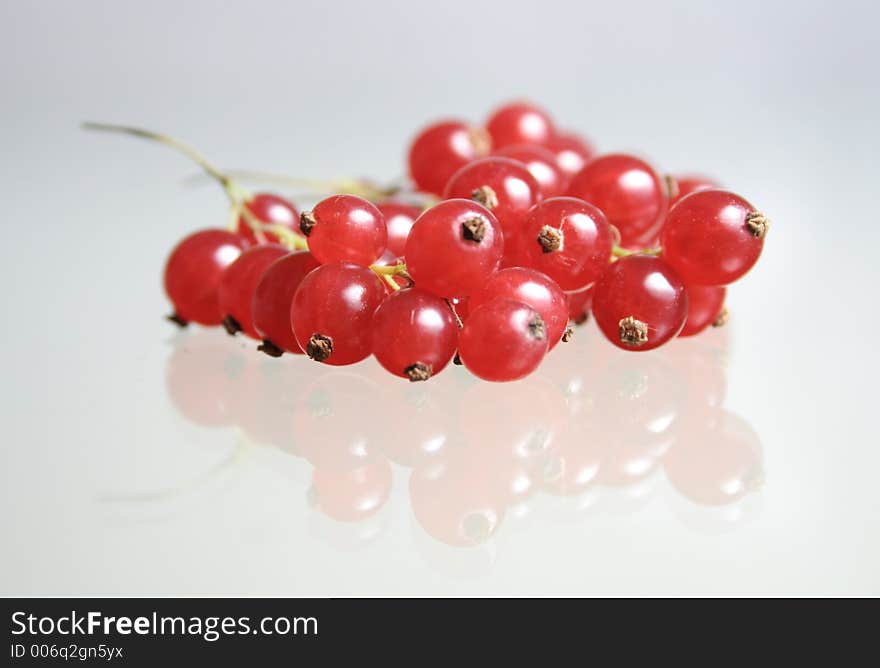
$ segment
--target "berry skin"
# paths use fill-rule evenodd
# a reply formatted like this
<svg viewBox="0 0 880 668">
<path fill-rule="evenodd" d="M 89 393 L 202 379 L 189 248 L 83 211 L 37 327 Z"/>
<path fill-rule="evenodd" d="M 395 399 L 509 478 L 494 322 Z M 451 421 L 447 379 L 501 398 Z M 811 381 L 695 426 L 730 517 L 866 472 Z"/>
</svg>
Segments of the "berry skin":
<svg viewBox="0 0 880 668">
<path fill-rule="evenodd" d="M 238 331 L 242 331 L 248 336 L 255 339 L 261 338 L 254 325 L 252 307 L 255 290 L 262 276 L 272 263 L 290 252 L 284 247 L 276 244 L 262 244 L 250 248 L 244 251 L 239 258 L 224 271 L 218 287 L 218 302 L 224 317 L 223 323 L 229 333 L 234 334 Z"/>
<path fill-rule="evenodd" d="M 688 302 L 685 287 L 674 271 L 662 259 L 646 255 L 629 255 L 608 266 L 594 286 L 592 310 L 599 328 L 612 343 L 626 350 L 644 351 L 658 347 L 677 335 L 683 327 L 688 314 Z"/>
<path fill-rule="evenodd" d="M 436 195 L 440 195 L 452 175 L 464 165 L 489 153 L 491 142 L 486 132 L 459 121 L 451 120 L 436 123 L 424 129 L 415 139 L 410 148 L 408 158 L 409 173 L 418 190 Z"/>
<path fill-rule="evenodd" d="M 552 121 L 547 113 L 541 109 L 529 103 L 510 103 L 496 109 L 486 123 L 486 127 L 492 139 L 493 147 L 497 149 L 516 144 L 545 144 L 555 133 Z"/>
<path fill-rule="evenodd" d="M 245 205 L 250 212 L 260 221 L 269 225 L 281 225 L 299 234 L 300 214 L 292 203 L 282 197 L 268 193 L 256 193 Z M 237 222 L 237 233 L 241 236 L 251 245 L 259 243 L 254 231 L 248 224 L 244 216 L 240 216 Z M 278 243 L 279 239 L 276 235 L 270 232 L 263 232 L 266 243 Z"/>
<path fill-rule="evenodd" d="M 277 356 L 284 352 L 304 354 L 293 333 L 290 317 L 290 306 L 297 288 L 306 275 L 320 265 L 307 250 L 288 254 L 274 261 L 262 275 L 253 294 L 252 311 L 254 327 L 258 335 L 264 341 L 259 349 L 270 355 Z"/>
<path fill-rule="evenodd" d="M 295 293 L 290 309 L 290 317 L 294 334 L 299 345 L 311 359 L 331 365 L 354 364 L 370 355 L 370 329 L 373 313 L 385 297 L 386 292 L 382 282 L 370 269 L 349 263 L 326 264 L 312 271 L 303 279 Z"/>
<path fill-rule="evenodd" d="M 721 186 L 713 180 L 702 176 L 691 175 L 689 176 L 668 177 L 674 182 L 673 193 L 670 198 L 670 207 L 689 194 L 702 190 L 712 189 L 716 189 Z"/>
<path fill-rule="evenodd" d="M 581 170 L 595 155 L 595 149 L 583 138 L 573 133 L 560 133 L 553 136 L 546 142 L 545 146 L 555 157 L 556 163 L 565 178 L 565 182 L 570 182 L 571 178 Z"/>
<path fill-rule="evenodd" d="M 546 326 L 549 349 L 553 348 L 561 339 L 568 322 L 568 300 L 565 294 L 553 280 L 538 271 L 520 267 L 511 267 L 497 272 L 488 279 L 481 290 L 473 294 L 469 300 L 468 307 L 473 309 L 499 298 L 522 302 L 539 313 Z"/>
<path fill-rule="evenodd" d="M 496 151 L 492 154 L 497 157 L 503 157 L 515 160 L 525 164 L 529 171 L 539 184 L 539 194 L 542 199 L 562 195 L 566 188 L 569 180 L 557 165 L 556 157 L 552 152 L 541 146 L 522 144 L 520 145 L 512 145 Z"/>
<path fill-rule="evenodd" d="M 593 298 L 593 286 L 577 291 L 567 292 L 569 315 L 569 319 L 576 324 L 583 324 L 588 320 Z"/>
<path fill-rule="evenodd" d="M 540 200 L 540 185 L 524 163 L 504 157 L 487 157 L 473 162 L 463 167 L 452 176 L 444 192 L 443 199 L 472 199 L 490 210 L 498 220 L 507 236 L 513 238 L 530 208 Z"/>
<path fill-rule="evenodd" d="M 421 208 L 398 202 L 389 201 L 376 205 L 385 218 L 387 233 L 387 253 L 394 257 L 399 257 L 403 255 L 407 237 L 413 224 L 421 213 Z"/>
<path fill-rule="evenodd" d="M 568 195 L 582 199 L 601 209 L 608 219 L 620 232 L 622 246 L 635 246 L 653 241 L 667 211 L 668 201 L 665 184 L 653 169 L 645 162 L 635 157 L 621 154 L 610 154 L 593 159 L 573 177 L 568 189 Z"/>
<path fill-rule="evenodd" d="M 441 202 L 425 212 L 417 219 L 410 232 L 405 249 L 405 255 L 408 272 L 418 287 L 441 297 L 466 297 L 478 288 L 499 266 L 503 252 L 504 240 L 500 225 L 494 215 L 481 205 L 469 200 L 454 199 Z"/>
<path fill-rule="evenodd" d="M 387 239 L 387 230 L 384 217 L 377 207 L 365 199 L 354 195 L 334 195 L 319 202 L 311 212 L 304 212 L 301 217 L 300 230 L 308 239 L 309 251 L 322 264 L 345 262 L 368 266 L 381 256 L 386 247 Z"/>
<path fill-rule="evenodd" d="M 538 312 L 522 302 L 499 298 L 472 310 L 459 335 L 459 355 L 464 366 L 475 375 L 484 380 L 498 382 L 512 381 L 526 376 L 536 369 L 547 352 L 549 340 L 546 326 Z"/>
<path fill-rule="evenodd" d="M 209 229 L 196 232 L 183 239 L 172 251 L 166 263 L 164 273 L 164 288 L 174 308 L 173 318 L 182 323 L 191 322 L 209 326 L 221 324 L 224 316 L 219 306 L 217 292 L 224 270 L 238 258 L 248 243 L 239 235 L 224 230 Z"/>
<path fill-rule="evenodd" d="M 761 254 L 769 221 L 744 199 L 730 192 L 719 190 L 702 190 L 686 196 L 671 209 L 661 232 L 661 242 L 664 258 L 688 285 L 726 285 L 735 281 L 751 269 Z"/>
<path fill-rule="evenodd" d="M 414 381 L 426 380 L 443 369 L 453 357 L 457 346 L 458 327 L 448 304 L 442 299 L 417 288 L 396 291 L 384 299 L 373 315 L 372 328 L 372 352 L 383 367 L 393 374 Z"/>
<path fill-rule="evenodd" d="M 723 306 L 726 294 L 726 288 L 717 286 L 688 286 L 687 290 L 688 298 L 688 313 L 686 323 L 679 336 L 685 337 L 694 335 L 704 330 L 711 325 L 718 322 L 719 326 L 724 323 L 718 319 L 722 317 Z"/>
<path fill-rule="evenodd" d="M 611 226 L 602 212 L 592 204 L 570 197 L 548 199 L 536 205 L 529 213 L 511 252 L 513 262 L 541 271 L 557 282 L 563 290 L 571 291 L 578 290 L 593 283 L 607 266 L 611 258 L 613 243 L 613 234 Z"/>
</svg>

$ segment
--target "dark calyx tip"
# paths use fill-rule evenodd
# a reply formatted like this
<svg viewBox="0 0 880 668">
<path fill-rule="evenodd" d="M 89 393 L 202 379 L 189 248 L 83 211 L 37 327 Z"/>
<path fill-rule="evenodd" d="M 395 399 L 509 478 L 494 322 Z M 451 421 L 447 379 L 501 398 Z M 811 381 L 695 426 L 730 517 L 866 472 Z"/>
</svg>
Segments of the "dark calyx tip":
<svg viewBox="0 0 880 668">
<path fill-rule="evenodd" d="M 242 331 L 242 328 L 238 321 L 232 316 L 227 316 L 222 320 L 222 325 L 228 334 L 232 336 L 236 335 L 238 332 Z"/>
<path fill-rule="evenodd" d="M 331 337 L 316 333 L 310 338 L 305 351 L 309 358 L 319 362 L 323 362 L 329 358 L 333 351 L 333 342 Z"/>
<path fill-rule="evenodd" d="M 537 240 L 544 253 L 549 253 L 561 250 L 563 246 L 564 237 L 561 230 L 545 225 L 540 231 Z"/>
<path fill-rule="evenodd" d="M 462 233 L 465 240 L 473 241 L 479 243 L 486 237 L 486 221 L 481 217 L 475 216 L 462 223 Z"/>
<path fill-rule="evenodd" d="M 433 374 L 433 370 L 432 365 L 419 362 L 417 362 L 404 369 L 404 374 L 408 377 L 411 382 L 424 381 L 428 380 Z"/>
<path fill-rule="evenodd" d="M 571 327 L 567 327 L 562 336 L 561 341 L 564 343 L 568 343 L 572 338 L 574 334 L 574 329 Z"/>
<path fill-rule="evenodd" d="M 723 307 L 712 323 L 712 327 L 721 327 L 725 325 L 728 321 L 730 316 L 729 311 L 726 307 Z"/>
<path fill-rule="evenodd" d="M 181 328 L 185 328 L 188 326 L 189 322 L 180 316 L 176 313 L 172 313 L 168 315 L 167 314 L 166 319 Z"/>
<path fill-rule="evenodd" d="M 627 316 L 619 321 L 619 340 L 626 345 L 638 347 L 648 342 L 648 326 L 643 322 L 638 320 L 631 316 Z"/>
<path fill-rule="evenodd" d="M 456 352 L 453 358 L 453 364 L 457 366 L 461 366 L 463 364 L 460 356 L 458 352 Z"/>
<path fill-rule="evenodd" d="M 497 208 L 499 204 L 499 201 L 496 192 L 490 187 L 485 185 L 473 190 L 471 194 L 471 199 L 490 210 Z"/>
<path fill-rule="evenodd" d="M 759 212 L 752 212 L 747 214 L 745 223 L 750 233 L 755 237 L 760 239 L 765 236 L 769 227 L 770 223 L 769 219 L 763 214 Z"/>
<path fill-rule="evenodd" d="M 284 351 L 268 339 L 264 339 L 262 343 L 258 345 L 257 350 L 262 352 L 271 357 L 280 357 L 283 355 Z"/>
<path fill-rule="evenodd" d="M 305 211 L 301 213 L 300 220 L 300 229 L 303 235 L 307 237 L 310 235 L 317 222 L 312 212 L 310 211 Z"/>
<path fill-rule="evenodd" d="M 540 315 L 535 312 L 528 323 L 529 332 L 532 337 L 536 339 L 541 340 L 546 337 L 546 327 L 544 322 Z"/>
<path fill-rule="evenodd" d="M 585 324 L 589 321 L 590 317 L 590 312 L 586 310 L 574 320 L 574 324 L 580 326 Z"/>
</svg>

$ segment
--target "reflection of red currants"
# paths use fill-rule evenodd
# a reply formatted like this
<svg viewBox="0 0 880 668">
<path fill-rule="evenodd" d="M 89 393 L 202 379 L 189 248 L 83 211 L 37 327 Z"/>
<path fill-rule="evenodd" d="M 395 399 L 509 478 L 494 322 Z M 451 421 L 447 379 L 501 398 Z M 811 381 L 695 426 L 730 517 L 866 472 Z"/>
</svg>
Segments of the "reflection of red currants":
<svg viewBox="0 0 880 668">
<path fill-rule="evenodd" d="M 386 459 L 380 458 L 366 463 L 360 467 L 343 471 L 336 469 L 315 468 L 312 475 L 312 488 L 318 508 L 324 513 L 337 521 L 348 522 L 360 521 L 376 513 L 387 501 L 390 494 L 392 478 L 391 467 Z"/>
<path fill-rule="evenodd" d="M 218 289 L 218 302 L 224 317 L 223 325 L 231 335 L 240 331 L 254 339 L 260 338 L 253 321 L 252 306 L 255 290 L 263 274 L 271 264 L 289 253 L 283 246 L 275 244 L 262 244 L 248 249 L 224 271 Z"/>
<path fill-rule="evenodd" d="M 450 177 L 460 168 L 473 160 L 488 154 L 490 149 L 490 139 L 485 132 L 460 121 L 442 121 L 427 127 L 414 140 L 410 148 L 408 157 L 409 173 L 418 189 L 431 194 L 441 195 Z"/>
<path fill-rule="evenodd" d="M 189 321 L 204 325 L 219 325 L 224 317 L 218 302 L 218 290 L 224 270 L 238 258 L 247 245 L 246 241 L 238 235 L 227 231 L 210 229 L 193 233 L 181 241 L 172 252 L 167 261 L 164 274 L 165 289 L 174 309 L 173 319 L 183 324 Z"/>
</svg>

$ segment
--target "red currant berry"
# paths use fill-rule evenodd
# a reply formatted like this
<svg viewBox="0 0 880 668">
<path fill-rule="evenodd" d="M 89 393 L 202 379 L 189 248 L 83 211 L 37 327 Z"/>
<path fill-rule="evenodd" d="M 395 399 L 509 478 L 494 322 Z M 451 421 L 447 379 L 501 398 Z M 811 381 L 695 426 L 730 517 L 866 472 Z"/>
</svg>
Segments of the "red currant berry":
<svg viewBox="0 0 880 668">
<path fill-rule="evenodd" d="M 494 299 L 471 311 L 459 334 L 459 355 L 464 366 L 475 375 L 485 380 L 500 382 L 516 380 L 527 375 L 536 369 L 547 352 L 549 340 L 546 325 L 538 312 L 524 303 L 508 299 Z"/>
<path fill-rule="evenodd" d="M 744 275 L 757 261 L 762 251 L 769 221 L 746 200 L 732 193 L 719 190 L 703 190 L 691 194 L 684 198 L 671 209 L 661 232 L 661 241 L 664 258 L 689 285 L 727 285 Z"/>
<path fill-rule="evenodd" d="M 297 342 L 311 359 L 333 365 L 343 365 L 355 363 L 370 355 L 370 327 L 373 313 L 386 295 L 382 281 L 370 269 L 349 263 L 324 265 L 312 271 L 303 279 L 295 293 L 290 310 L 291 323 Z"/>
<path fill-rule="evenodd" d="M 442 202 L 424 212 L 416 221 L 411 230 L 404 250 L 408 272 L 418 287 L 441 297 L 466 297 L 483 283 L 499 266 L 503 250 L 504 241 L 500 225 L 494 215 L 481 205 L 469 200 L 455 199 Z"/>
<path fill-rule="evenodd" d="M 253 325 L 263 343 L 259 348 L 268 355 L 277 356 L 284 352 L 299 354 L 303 353 L 293 333 L 290 317 L 290 307 L 297 288 L 306 275 L 320 265 L 309 252 L 303 251 L 287 254 L 271 264 L 261 277 L 254 292 L 252 304 Z"/>
<path fill-rule="evenodd" d="M 566 295 L 554 281 L 541 272 L 521 267 L 511 267 L 497 272 L 490 277 L 481 289 L 470 297 L 468 307 L 473 309 L 499 298 L 522 302 L 538 312 L 545 324 L 550 350 L 560 341 L 566 328 L 568 320 L 568 303 Z"/>
<path fill-rule="evenodd" d="M 499 221 L 506 235 L 512 238 L 520 226 L 527 212 L 540 198 L 540 186 L 525 164 L 508 158 L 496 157 L 488 157 L 471 163 L 461 168 L 450 180 L 444 192 L 444 199 L 451 199 L 455 198 L 472 199 L 491 211 Z"/>
<path fill-rule="evenodd" d="M 702 190 L 712 189 L 716 189 L 721 186 L 709 177 L 692 175 L 690 176 L 667 177 L 671 183 L 670 202 L 670 207 L 689 194 Z"/>
<path fill-rule="evenodd" d="M 196 232 L 183 239 L 173 250 L 166 263 L 164 274 L 164 288 L 174 308 L 172 319 L 182 324 L 192 321 L 204 325 L 219 325 L 225 316 L 219 308 L 217 290 L 224 270 L 237 259 L 247 246 L 247 242 L 239 235 L 223 230 L 208 229 Z"/>
<path fill-rule="evenodd" d="M 518 144 L 542 144 L 547 142 L 555 133 L 552 121 L 547 113 L 541 109 L 529 103 L 510 103 L 496 109 L 486 123 L 486 127 L 492 139 L 493 148 L 498 148 Z"/>
<path fill-rule="evenodd" d="M 504 157 L 523 163 L 539 184 L 539 194 L 541 199 L 562 195 L 567 186 L 568 180 L 557 165 L 554 154 L 542 146 L 522 144 L 509 146 L 496 151 L 493 155 L 497 157 Z"/>
<path fill-rule="evenodd" d="M 394 257 L 399 257 L 403 255 L 407 237 L 413 224 L 421 213 L 421 208 L 399 202 L 387 201 L 376 206 L 384 216 L 387 230 L 387 251 Z"/>
<path fill-rule="evenodd" d="M 643 351 L 656 348 L 674 337 L 681 331 L 687 317 L 688 302 L 685 287 L 674 271 L 660 258 L 644 255 L 629 255 L 608 266 L 594 286 L 592 310 L 599 328 L 612 343 L 624 349 Z"/>
<path fill-rule="evenodd" d="M 257 193 L 248 200 L 245 205 L 255 218 L 267 225 L 280 225 L 298 233 L 299 229 L 300 214 L 292 203 L 282 197 L 268 193 Z M 244 216 L 240 216 L 237 222 L 237 232 L 250 244 L 257 244 L 259 241 L 254 231 L 248 224 Z M 262 233 L 267 243 L 279 243 L 279 238 L 274 234 L 267 231 Z"/>
<path fill-rule="evenodd" d="M 568 194 L 591 203 L 601 209 L 608 219 L 620 232 L 622 246 L 632 246 L 651 241 L 657 233 L 667 209 L 668 203 L 665 184 L 652 168 L 645 162 L 633 156 L 618 154 L 610 154 L 593 159 L 573 178 L 569 186 Z"/>
<path fill-rule="evenodd" d="M 386 247 L 387 239 L 387 229 L 383 215 L 374 205 L 365 199 L 354 195 L 334 195 L 319 202 L 312 211 L 303 213 L 301 217 L 300 230 L 308 239 L 309 250 L 320 263 L 350 262 L 364 266 L 368 266 L 381 256 Z"/>
<path fill-rule="evenodd" d="M 471 161 L 489 154 L 491 143 L 487 133 L 482 130 L 474 128 L 463 122 L 453 120 L 436 123 L 424 129 L 416 138 L 410 147 L 408 159 L 410 176 L 418 189 L 431 194 L 440 195 L 452 175 L 460 168 Z"/>
<path fill-rule="evenodd" d="M 583 324 L 588 320 L 593 298 L 593 286 L 577 291 L 567 292 L 569 312 L 569 319 L 576 324 Z"/>
<path fill-rule="evenodd" d="M 592 205 L 581 200 L 569 197 L 548 199 L 536 205 L 529 213 L 511 252 L 513 261 L 542 272 L 557 282 L 563 290 L 578 290 L 594 282 L 610 261 L 613 244 L 612 230 L 602 211 Z"/>
<path fill-rule="evenodd" d="M 595 149 L 583 138 L 573 133 L 561 133 L 551 137 L 544 146 L 554 154 L 557 165 L 567 182 L 585 166 L 595 155 Z"/>
<path fill-rule="evenodd" d="M 726 319 L 726 313 L 723 306 L 726 294 L 726 288 L 718 286 L 688 286 L 687 290 L 688 298 L 688 313 L 686 323 L 679 336 L 685 337 L 694 335 L 704 330 L 711 324 L 722 325 Z"/>
<path fill-rule="evenodd" d="M 218 302 L 224 317 L 223 323 L 229 333 L 234 334 L 242 330 L 247 336 L 257 339 L 261 338 L 254 325 L 252 307 L 255 290 L 262 276 L 272 263 L 290 252 L 284 247 L 276 244 L 263 244 L 246 249 L 238 259 L 225 270 L 218 286 Z"/>
<path fill-rule="evenodd" d="M 374 312 L 372 324 L 372 352 L 383 367 L 393 374 L 414 381 L 422 381 L 441 371 L 453 357 L 457 346 L 458 326 L 448 304 L 442 299 L 417 288 L 398 291 L 388 296 Z"/>
</svg>

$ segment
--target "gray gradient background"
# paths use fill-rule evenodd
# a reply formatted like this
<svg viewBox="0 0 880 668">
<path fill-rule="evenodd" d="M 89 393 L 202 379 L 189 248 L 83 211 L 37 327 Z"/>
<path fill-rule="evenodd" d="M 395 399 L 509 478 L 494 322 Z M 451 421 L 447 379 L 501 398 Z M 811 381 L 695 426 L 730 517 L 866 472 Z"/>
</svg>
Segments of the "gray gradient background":
<svg viewBox="0 0 880 668">
<path fill-rule="evenodd" d="M 3 418 L 0 593 L 445 593 L 879 593 L 877 382 L 877 167 L 880 96 L 876 7 L 867 2 L 409 2 L 4 2 L 0 11 L 0 180 L 2 184 Z M 486 545 L 456 551 L 426 537 L 411 515 L 405 468 L 395 467 L 393 491 L 375 527 L 335 525 L 305 503 L 310 465 L 271 448 L 250 446 L 218 475 L 209 474 L 240 442 L 233 429 L 202 429 L 179 416 L 166 393 L 166 364 L 181 342 L 158 316 L 167 309 L 158 281 L 165 253 L 186 231 L 224 223 L 223 196 L 212 187 L 183 187 L 191 167 L 168 151 L 131 140 L 81 133 L 77 122 L 93 119 L 144 125 L 189 139 L 221 164 L 327 177 L 341 173 L 391 179 L 401 174 L 404 145 L 420 123 L 441 115 L 479 119 L 498 101 L 525 95 L 551 108 L 560 124 L 585 132 L 604 150 L 638 150 L 667 171 L 700 170 L 716 175 L 768 213 L 774 222 L 760 266 L 731 291 L 725 406 L 745 419 L 761 438 L 764 479 L 757 508 L 721 516 L 687 503 L 658 471 L 639 504 L 625 488 L 580 516 L 577 503 L 536 494 L 521 523 L 511 514 Z M 547 373 L 569 373 L 600 343 L 592 332 L 564 351 Z M 310 381 L 325 371 L 300 360 L 282 360 L 292 383 Z M 369 363 L 355 370 L 387 384 Z M 652 357 L 626 362 L 633 374 Z"/>
</svg>

